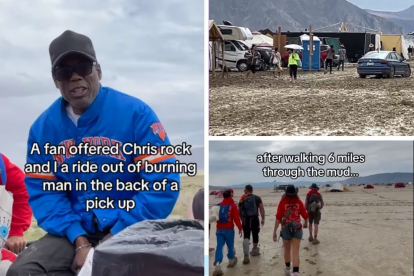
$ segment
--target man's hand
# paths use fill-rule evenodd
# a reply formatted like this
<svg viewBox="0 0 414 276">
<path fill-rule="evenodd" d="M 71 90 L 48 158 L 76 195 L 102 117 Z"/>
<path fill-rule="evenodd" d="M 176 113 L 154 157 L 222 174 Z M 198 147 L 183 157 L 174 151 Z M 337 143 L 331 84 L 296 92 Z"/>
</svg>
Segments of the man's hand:
<svg viewBox="0 0 414 276">
<path fill-rule="evenodd" d="M 305 229 L 308 227 L 308 223 L 306 219 L 303 226 L 304 230 Z"/>
<path fill-rule="evenodd" d="M 242 230 L 239 230 L 239 236 L 242 237 Z"/>
<path fill-rule="evenodd" d="M 76 274 L 78 271 L 84 264 L 88 253 L 91 248 L 90 242 L 88 240 L 85 236 L 80 236 L 76 238 L 75 243 L 75 248 L 77 249 L 81 247 L 83 247 L 75 253 L 75 255 L 74 259 L 72 263 L 71 270 Z"/>
<path fill-rule="evenodd" d="M 110 233 L 108 234 L 102 239 L 101 243 L 105 242 L 105 241 L 113 236 L 113 235 L 114 234 Z"/>
<path fill-rule="evenodd" d="M 75 274 L 78 273 L 78 270 L 81 269 L 84 264 L 86 260 L 86 258 L 91 248 L 91 246 L 87 246 L 82 248 L 76 252 L 74 259 L 72 263 L 71 269 Z"/>
<path fill-rule="evenodd" d="M 261 221 L 261 226 L 263 227 L 265 223 L 265 219 L 263 218 Z"/>
<path fill-rule="evenodd" d="M 16 254 L 18 254 L 22 252 L 25 249 L 27 242 L 25 238 L 21 236 L 10 236 L 6 241 L 5 247 L 10 251 Z"/>
<path fill-rule="evenodd" d="M 276 242 L 277 242 L 277 233 L 278 232 L 274 231 L 273 236 L 273 241 Z"/>
</svg>

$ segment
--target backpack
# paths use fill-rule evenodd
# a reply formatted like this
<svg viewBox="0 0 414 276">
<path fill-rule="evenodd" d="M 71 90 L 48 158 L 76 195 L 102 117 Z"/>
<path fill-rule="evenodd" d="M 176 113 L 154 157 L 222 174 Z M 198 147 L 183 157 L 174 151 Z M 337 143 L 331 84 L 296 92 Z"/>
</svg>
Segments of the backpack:
<svg viewBox="0 0 414 276">
<path fill-rule="evenodd" d="M 221 203 L 217 205 L 221 206 L 220 207 L 219 214 L 219 221 L 222 223 L 226 223 L 230 221 L 229 217 L 230 217 L 229 213 L 231 205 L 231 203 L 226 205 L 222 205 Z"/>
<path fill-rule="evenodd" d="M 314 193 L 310 195 L 308 199 L 308 207 L 309 205 L 308 210 L 309 208 L 308 212 L 311 211 L 315 212 L 317 208 L 315 207 L 311 208 L 312 203 L 319 204 L 321 200 L 320 196 L 316 193 Z"/>
<path fill-rule="evenodd" d="M 243 204 L 242 212 L 242 217 L 253 217 L 258 215 L 258 207 L 256 204 L 256 197 L 253 195 L 248 195 L 244 200 L 242 204 Z"/>
<path fill-rule="evenodd" d="M 310 195 L 308 201 L 309 204 L 314 203 L 312 202 L 320 203 L 320 196 L 316 193 L 314 193 Z"/>
</svg>

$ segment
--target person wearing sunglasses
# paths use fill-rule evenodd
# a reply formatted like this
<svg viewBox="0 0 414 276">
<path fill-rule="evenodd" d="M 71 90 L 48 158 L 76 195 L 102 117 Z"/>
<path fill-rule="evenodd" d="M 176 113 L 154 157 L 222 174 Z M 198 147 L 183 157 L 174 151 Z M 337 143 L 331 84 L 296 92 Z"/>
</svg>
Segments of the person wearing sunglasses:
<svg viewBox="0 0 414 276">
<path fill-rule="evenodd" d="M 48 173 L 26 173 L 25 182 L 30 197 L 29 202 L 39 226 L 48 233 L 21 253 L 10 267 L 7 275 L 75 275 L 83 265 L 90 249 L 105 241 L 129 226 L 141 221 L 167 218 L 173 210 L 179 195 L 180 175 L 174 172 L 152 173 L 141 170 L 136 172 L 127 170 L 104 173 L 100 170 L 96 173 L 81 173 L 74 171 L 65 172 L 61 169 L 66 165 L 70 168 L 79 161 L 97 164 L 99 169 L 104 164 L 123 163 L 126 169 L 131 163 L 135 168 L 137 162 L 147 163 L 175 163 L 176 156 L 163 154 L 150 155 L 146 153 L 131 155 L 121 146 L 130 143 L 144 146 L 149 143 L 157 148 L 170 145 L 169 137 L 154 111 L 141 100 L 111 88 L 101 86 L 102 69 L 99 63 L 91 40 L 87 36 L 68 30 L 52 41 L 49 47 L 52 79 L 61 96 L 45 111 L 37 118 L 31 127 L 28 140 L 27 163 L 45 164 L 49 162 L 57 164 L 56 172 Z M 76 146 L 83 142 L 97 146 L 114 145 L 119 149 L 116 154 L 91 155 L 86 153 L 70 154 L 68 149 L 71 145 Z M 158 191 L 151 189 L 143 191 L 117 190 L 117 181 L 134 183 L 144 181 L 151 187 L 156 182 L 165 183 L 165 189 Z M 70 182 L 73 186 L 71 191 L 53 191 L 43 190 L 44 181 Z M 95 198 L 102 200 L 110 199 L 114 202 L 105 208 L 95 208 L 86 212 L 86 201 Z M 66 146 L 66 154 L 46 154 L 44 147 L 46 143 Z M 91 187 L 97 179 L 103 182 L 112 182 L 114 189 L 104 191 Z M 125 200 L 134 200 L 135 207 L 128 211 L 118 203 Z M 87 182 L 87 190 L 75 189 L 77 181 Z"/>
</svg>

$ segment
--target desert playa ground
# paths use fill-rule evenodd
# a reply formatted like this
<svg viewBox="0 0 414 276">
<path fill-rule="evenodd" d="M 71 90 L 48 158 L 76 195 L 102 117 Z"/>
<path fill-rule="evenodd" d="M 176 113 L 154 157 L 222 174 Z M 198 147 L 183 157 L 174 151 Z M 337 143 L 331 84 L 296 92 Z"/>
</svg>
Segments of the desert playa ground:
<svg viewBox="0 0 414 276">
<path fill-rule="evenodd" d="M 301 275 L 308 276 L 322 275 L 337 276 L 372 276 L 413 275 L 413 187 L 401 188 L 396 188 L 388 186 L 377 186 L 373 189 L 364 189 L 360 187 L 348 187 L 350 192 L 335 193 L 325 192 L 326 188 L 321 188 L 325 203 L 318 238 L 322 242 L 315 246 L 308 241 L 309 234 L 308 229 L 304 229 L 304 234 L 300 249 L 300 269 Z M 259 240 L 262 256 L 252 257 L 249 265 L 242 265 L 243 254 L 242 239 L 238 235 L 235 242 L 236 252 L 239 262 L 234 268 L 227 268 L 227 250 L 224 249 L 225 258 L 222 264 L 223 271 L 225 276 L 247 275 L 255 276 L 264 275 L 284 275 L 283 269 L 284 263 L 282 241 L 275 243 L 272 238 L 277 204 L 283 194 L 274 193 L 272 189 L 260 189 L 253 191 L 263 199 L 266 215 L 266 222 L 260 233 Z M 217 224 L 211 223 L 210 246 L 215 248 L 216 244 L 215 230 Z M 214 252 L 209 256 L 210 270 L 210 276 L 213 272 Z M 308 188 L 300 188 L 299 194 L 303 202 Z M 219 198 L 210 195 L 210 206 L 219 202 Z M 243 190 L 235 190 L 235 201 L 240 198 Z"/>
<path fill-rule="evenodd" d="M 244 79 L 244 74 L 239 72 L 231 72 L 224 78 L 217 76 L 213 78 L 210 73 L 210 136 L 275 136 L 279 135 L 300 136 L 353 136 L 392 135 L 399 136 L 414 135 L 414 125 L 412 121 L 414 114 L 414 77 L 407 78 L 381 79 L 369 78 L 360 80 L 355 66 L 349 65 L 344 72 L 334 70 L 332 75 L 328 74 L 324 75 L 322 71 L 309 73 L 298 70 L 298 83 L 290 84 L 288 70 L 284 71 L 281 80 L 275 79 L 272 72 L 258 72 L 254 80 L 250 74 L 248 79 Z"/>
</svg>

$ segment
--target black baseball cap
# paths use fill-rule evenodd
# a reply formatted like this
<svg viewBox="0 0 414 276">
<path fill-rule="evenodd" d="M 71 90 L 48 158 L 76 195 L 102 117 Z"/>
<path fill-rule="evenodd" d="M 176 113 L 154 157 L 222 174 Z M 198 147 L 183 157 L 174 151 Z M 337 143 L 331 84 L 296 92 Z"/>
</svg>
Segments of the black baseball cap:
<svg viewBox="0 0 414 276">
<path fill-rule="evenodd" d="M 81 54 L 85 56 L 95 62 L 97 61 L 95 51 L 92 42 L 90 38 L 84 35 L 68 30 L 67 30 L 52 41 L 49 47 L 49 52 L 51 60 L 52 68 L 54 68 L 58 65 L 62 58 L 70 54 L 76 53 Z"/>
</svg>

